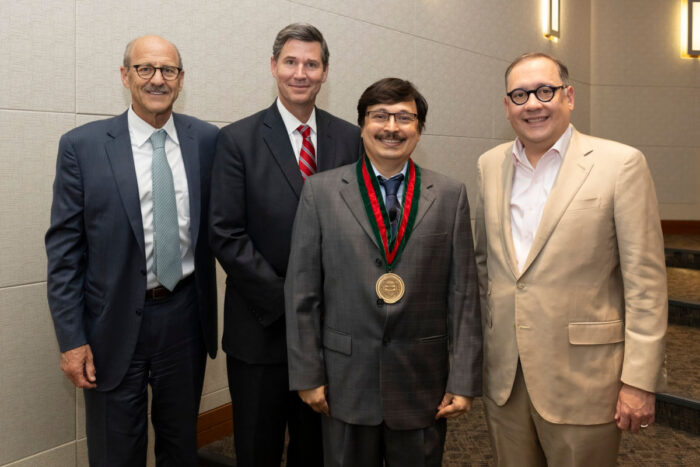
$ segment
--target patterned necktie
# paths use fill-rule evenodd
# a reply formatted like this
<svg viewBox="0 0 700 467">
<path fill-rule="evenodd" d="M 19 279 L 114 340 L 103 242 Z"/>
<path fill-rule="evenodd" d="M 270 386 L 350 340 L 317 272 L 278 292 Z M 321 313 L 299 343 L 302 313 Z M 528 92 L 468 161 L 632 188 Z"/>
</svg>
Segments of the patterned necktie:
<svg viewBox="0 0 700 467">
<path fill-rule="evenodd" d="M 401 206 L 397 196 L 398 189 L 404 178 L 404 174 L 397 174 L 389 179 L 379 176 L 378 178 L 381 185 L 384 186 L 386 194 L 385 203 L 391 226 L 391 241 L 396 237 L 399 215 L 401 208 Z"/>
<path fill-rule="evenodd" d="M 154 272 L 158 280 L 163 286 L 172 291 L 182 276 L 182 268 L 180 251 L 178 217 L 172 172 L 166 156 L 165 147 L 166 131 L 161 129 L 153 133 L 150 138 L 153 149 L 152 166 L 153 229 L 154 255 Z"/>
<path fill-rule="evenodd" d="M 301 125 L 296 129 L 302 136 L 302 146 L 299 157 L 299 165 L 304 181 L 309 176 L 313 175 L 317 171 L 315 150 L 311 138 L 311 128 L 307 125 Z"/>
</svg>

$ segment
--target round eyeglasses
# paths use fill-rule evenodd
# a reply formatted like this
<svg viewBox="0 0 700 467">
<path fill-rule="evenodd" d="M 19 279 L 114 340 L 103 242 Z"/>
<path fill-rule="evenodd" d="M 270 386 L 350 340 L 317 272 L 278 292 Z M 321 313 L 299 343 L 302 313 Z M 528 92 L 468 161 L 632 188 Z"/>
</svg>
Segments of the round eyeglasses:
<svg viewBox="0 0 700 467">
<path fill-rule="evenodd" d="M 132 68 L 134 68 L 138 76 L 143 79 L 151 79 L 155 74 L 157 70 L 160 70 L 163 78 L 165 80 L 171 81 L 177 79 L 183 68 L 172 66 L 167 66 L 157 67 L 150 65 L 132 65 Z"/>
<path fill-rule="evenodd" d="M 507 95 L 515 105 L 524 105 L 529 100 L 530 94 L 534 94 L 539 101 L 544 103 L 549 102 L 553 99 L 557 90 L 565 87 L 562 85 L 558 86 L 542 85 L 535 89 L 527 90 L 520 88 L 515 89 L 508 93 Z"/>
</svg>

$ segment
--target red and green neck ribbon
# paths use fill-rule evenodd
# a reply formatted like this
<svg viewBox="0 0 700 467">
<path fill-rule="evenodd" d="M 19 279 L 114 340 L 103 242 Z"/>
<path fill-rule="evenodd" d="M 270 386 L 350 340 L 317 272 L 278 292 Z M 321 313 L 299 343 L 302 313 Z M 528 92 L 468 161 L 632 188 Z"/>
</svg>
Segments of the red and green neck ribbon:
<svg viewBox="0 0 700 467">
<path fill-rule="evenodd" d="M 376 175 L 365 153 L 357 163 L 356 167 L 358 183 L 364 206 L 377 243 L 380 247 L 387 271 L 391 271 L 394 265 L 398 263 L 399 259 L 412 232 L 418 210 L 420 195 L 421 174 L 420 168 L 409 158 L 408 177 L 404 180 L 405 186 L 403 195 L 402 212 L 396 238 L 389 242 L 388 234 L 391 230 L 389 217 L 387 212 Z"/>
</svg>

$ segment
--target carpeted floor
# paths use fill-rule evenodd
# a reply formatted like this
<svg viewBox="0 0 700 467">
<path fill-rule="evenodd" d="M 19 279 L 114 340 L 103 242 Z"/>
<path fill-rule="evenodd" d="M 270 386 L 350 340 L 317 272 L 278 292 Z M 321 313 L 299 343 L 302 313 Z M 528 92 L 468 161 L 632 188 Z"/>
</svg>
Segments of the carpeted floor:
<svg viewBox="0 0 700 467">
<path fill-rule="evenodd" d="M 620 466 L 660 467 L 665 466 L 700 466 L 700 437 L 681 431 L 662 426 L 653 425 L 635 436 L 628 433 L 623 434 L 618 460 Z M 488 436 L 481 399 L 477 399 L 472 410 L 468 415 L 449 421 L 447 437 L 443 462 L 444 467 L 493 466 L 493 457 Z M 233 449 L 233 437 L 228 437 L 202 448 L 203 451 L 230 458 L 236 458 Z"/>
</svg>

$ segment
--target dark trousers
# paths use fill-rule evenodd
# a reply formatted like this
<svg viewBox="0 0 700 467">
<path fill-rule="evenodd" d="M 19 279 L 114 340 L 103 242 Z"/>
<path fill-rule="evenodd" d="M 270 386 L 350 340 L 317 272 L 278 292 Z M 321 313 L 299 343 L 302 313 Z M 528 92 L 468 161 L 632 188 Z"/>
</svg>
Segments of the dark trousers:
<svg viewBox="0 0 700 467">
<path fill-rule="evenodd" d="M 233 410 L 234 440 L 238 467 L 279 467 L 285 440 L 285 427 L 289 432 L 289 444 L 287 450 L 286 467 L 311 467 L 323 465 L 320 416 L 303 403 L 296 392 L 289 392 L 287 365 L 259 365 L 246 363 L 233 357 L 227 356 L 227 367 Z"/>
<path fill-rule="evenodd" d="M 206 361 L 206 351 L 202 340 L 197 307 L 197 296 L 193 280 L 188 285 L 169 297 L 146 301 L 138 341 L 131 363 L 123 380 L 113 391 L 99 392 L 99 366 L 97 370 L 98 390 L 84 390 L 86 413 L 86 426 L 89 462 L 91 466 L 145 466 L 147 453 L 148 387 L 149 383 L 152 391 L 151 418 L 155 433 L 155 456 L 157 466 L 197 466 L 196 426 Z"/>
<path fill-rule="evenodd" d="M 383 423 L 376 426 L 370 426 L 349 424 L 331 417 L 322 417 L 325 467 L 441 467 L 446 433 L 446 421 L 443 417 L 424 429 L 406 430 L 392 430 Z"/>
</svg>

